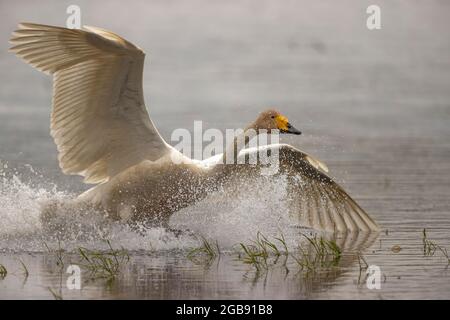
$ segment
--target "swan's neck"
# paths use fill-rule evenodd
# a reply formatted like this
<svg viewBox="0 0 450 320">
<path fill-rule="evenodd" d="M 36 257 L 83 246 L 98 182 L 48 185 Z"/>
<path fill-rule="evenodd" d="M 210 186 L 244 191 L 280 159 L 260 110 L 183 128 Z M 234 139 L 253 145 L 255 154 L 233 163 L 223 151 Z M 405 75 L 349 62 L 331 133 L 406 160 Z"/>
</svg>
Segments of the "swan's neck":
<svg viewBox="0 0 450 320">
<path fill-rule="evenodd" d="M 240 134 L 236 135 L 232 142 L 226 149 L 223 155 L 222 164 L 236 164 L 239 152 L 247 146 L 250 140 L 254 138 L 257 134 L 257 128 L 255 124 L 256 123 L 252 123 L 246 127 Z"/>
</svg>

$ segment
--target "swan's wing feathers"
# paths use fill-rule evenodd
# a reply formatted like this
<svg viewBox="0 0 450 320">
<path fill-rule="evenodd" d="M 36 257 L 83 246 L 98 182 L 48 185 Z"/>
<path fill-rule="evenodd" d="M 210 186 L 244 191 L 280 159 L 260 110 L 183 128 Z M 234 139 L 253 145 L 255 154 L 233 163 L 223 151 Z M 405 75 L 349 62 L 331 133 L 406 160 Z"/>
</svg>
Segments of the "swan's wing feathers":
<svg viewBox="0 0 450 320">
<path fill-rule="evenodd" d="M 325 172 L 328 172 L 329 170 L 326 164 L 317 158 L 305 153 L 305 158 L 314 168 L 319 169 Z"/>
<path fill-rule="evenodd" d="M 298 196 L 294 198 L 296 202 L 295 207 L 300 211 L 301 217 L 301 222 L 312 228 L 317 229 L 331 231 L 371 231 L 378 230 L 378 226 L 374 220 L 335 182 L 327 175 L 316 168 L 311 162 L 308 155 L 299 150 L 287 145 L 283 145 L 280 149 L 280 162 L 287 170 L 291 175 L 291 191 Z"/>
<path fill-rule="evenodd" d="M 13 46 L 10 50 L 39 70 L 54 75 L 53 109 L 51 119 L 51 132 L 59 152 L 59 163 L 64 173 L 84 175 L 86 183 L 102 183 L 123 170 L 144 160 L 156 160 L 166 154 L 168 147 L 162 139 L 150 119 L 144 103 L 142 85 L 142 74 L 145 55 L 140 49 L 119 36 L 106 30 L 92 27 L 84 27 L 88 31 L 25 23 L 21 23 L 11 39 Z"/>
</svg>

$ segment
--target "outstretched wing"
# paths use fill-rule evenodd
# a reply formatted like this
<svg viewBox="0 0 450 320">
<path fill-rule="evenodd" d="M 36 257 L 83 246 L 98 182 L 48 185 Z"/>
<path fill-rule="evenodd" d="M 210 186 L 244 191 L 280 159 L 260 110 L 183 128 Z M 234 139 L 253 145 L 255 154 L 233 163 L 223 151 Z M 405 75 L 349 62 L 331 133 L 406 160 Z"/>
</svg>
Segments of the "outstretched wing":
<svg viewBox="0 0 450 320">
<path fill-rule="evenodd" d="M 220 177 L 224 177 L 225 185 L 235 192 L 241 193 L 246 191 L 241 189 L 243 180 L 246 187 L 249 181 L 261 175 L 261 165 L 249 164 L 248 159 L 256 160 L 259 155 L 266 153 L 271 157 L 278 156 L 279 164 L 278 170 L 273 172 L 271 181 L 277 183 L 280 178 L 280 174 L 287 177 L 287 195 L 286 200 L 289 211 L 299 225 L 323 231 L 337 231 L 341 232 L 350 231 L 375 231 L 379 230 L 377 223 L 331 178 L 324 172 L 328 170 L 324 163 L 310 155 L 286 144 L 274 144 L 253 148 L 248 148 L 240 151 L 237 164 L 221 164 L 222 155 L 217 155 L 201 162 L 204 166 L 214 168 Z"/>
<path fill-rule="evenodd" d="M 311 160 L 309 155 L 289 145 L 279 145 L 280 166 L 289 174 L 291 194 L 296 196 L 291 197 L 292 204 L 292 208 L 300 214 L 300 223 L 306 226 L 316 229 L 330 231 L 374 231 L 379 229 L 378 225 L 344 190 L 326 174 L 315 167 L 315 163 Z"/>
<path fill-rule="evenodd" d="M 34 67 L 43 72 L 53 75 L 53 106 L 51 118 L 51 134 L 59 150 L 58 160 L 63 173 L 83 175 L 85 183 L 102 183 L 127 168 L 146 160 L 157 160 L 168 152 L 169 148 L 157 131 L 148 115 L 144 102 L 142 84 L 143 67 L 145 54 L 138 48 L 116 34 L 99 28 L 87 27 L 83 30 L 72 29 L 28 23 L 21 23 L 10 41 L 14 45 L 10 50 Z"/>
</svg>

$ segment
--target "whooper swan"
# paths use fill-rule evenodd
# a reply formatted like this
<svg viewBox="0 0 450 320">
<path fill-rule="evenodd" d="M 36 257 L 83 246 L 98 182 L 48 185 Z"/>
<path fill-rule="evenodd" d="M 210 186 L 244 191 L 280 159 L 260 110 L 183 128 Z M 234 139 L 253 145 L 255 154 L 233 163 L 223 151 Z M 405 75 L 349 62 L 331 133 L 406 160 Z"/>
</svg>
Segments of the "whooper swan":
<svg viewBox="0 0 450 320">
<path fill-rule="evenodd" d="M 239 192 L 242 185 L 260 175 L 262 165 L 240 164 L 222 164 L 228 162 L 225 155 L 201 161 L 188 159 L 164 141 L 151 121 L 144 103 L 142 83 L 145 54 L 142 50 L 114 33 L 100 28 L 86 27 L 82 30 L 72 29 L 22 22 L 11 38 L 12 46 L 10 50 L 37 69 L 53 76 L 53 105 L 51 117 L 51 134 L 57 146 L 59 165 L 65 174 L 84 176 L 84 182 L 97 185 L 77 198 L 75 202 L 93 206 L 102 210 L 114 219 L 166 224 L 171 214 L 204 198 L 207 194 L 225 186 L 231 192 Z M 234 160 L 241 160 L 263 150 L 279 155 L 279 172 L 268 179 L 275 180 L 287 176 L 288 200 L 291 215 L 297 216 L 303 226 L 320 230 L 337 231 L 377 230 L 378 226 L 342 188 L 322 171 L 327 171 L 325 164 L 307 154 L 286 144 L 275 144 L 258 148 L 246 148 L 246 142 L 239 144 L 243 136 L 253 131 L 257 136 L 263 129 L 270 131 L 276 129 L 283 133 L 299 134 L 280 113 L 274 110 L 268 110 L 259 115 L 230 146 Z"/>
</svg>

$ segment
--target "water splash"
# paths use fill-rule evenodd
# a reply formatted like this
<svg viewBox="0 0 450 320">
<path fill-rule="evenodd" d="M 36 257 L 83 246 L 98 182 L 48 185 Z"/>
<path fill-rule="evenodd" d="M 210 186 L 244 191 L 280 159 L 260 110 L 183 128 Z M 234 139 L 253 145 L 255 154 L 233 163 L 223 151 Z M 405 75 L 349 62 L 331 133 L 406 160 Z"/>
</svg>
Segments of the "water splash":
<svg viewBox="0 0 450 320">
<path fill-rule="evenodd" d="M 289 245 L 295 245 L 299 230 L 291 227 L 292 223 L 289 218 L 285 199 L 287 195 L 287 181 L 280 176 L 275 183 L 271 178 L 261 176 L 250 183 L 242 183 L 238 193 L 222 190 L 212 193 L 196 205 L 175 213 L 171 220 L 171 227 L 184 232 L 176 232 L 162 228 L 132 228 L 120 222 L 112 221 L 93 209 L 82 210 L 78 207 L 72 207 L 69 200 L 77 196 L 69 192 L 59 191 L 56 185 L 43 187 L 31 182 L 24 182 L 21 174 L 4 166 L 0 171 L 0 251 L 33 252 L 40 252 L 60 246 L 66 250 L 74 250 L 81 246 L 98 249 L 106 248 L 105 240 L 109 240 L 116 246 L 120 246 L 128 250 L 144 251 L 186 249 L 199 246 L 199 235 L 216 240 L 222 248 L 229 248 L 240 242 L 246 242 L 255 237 L 258 232 L 268 236 L 277 236 L 283 233 Z M 42 224 L 41 219 L 43 207 L 54 206 L 58 213 L 51 224 Z M 36 175 L 36 181 L 42 181 L 42 176 L 37 175 L 30 166 L 29 171 Z"/>
<path fill-rule="evenodd" d="M 283 176 L 277 176 L 276 180 L 272 177 L 260 176 L 250 181 L 246 180 L 241 183 L 235 192 L 228 190 L 220 190 L 209 195 L 203 200 L 196 204 L 194 208 L 183 209 L 173 215 L 170 222 L 176 228 L 187 228 L 208 238 L 216 239 L 222 247 L 230 247 L 238 243 L 254 239 L 258 232 L 271 237 L 278 237 L 283 234 L 289 246 L 295 246 L 299 238 L 299 230 L 292 227 L 293 222 L 288 213 L 289 209 L 286 199 L 288 198 L 287 178 Z"/>
<path fill-rule="evenodd" d="M 76 210 L 65 203 L 77 196 L 68 192 L 58 191 L 57 186 L 47 187 L 40 187 L 31 182 L 24 182 L 20 173 L 7 167 L 7 165 L 0 165 L 0 251 L 27 252 L 43 252 L 47 250 L 47 246 L 54 249 L 59 246 L 66 250 L 73 250 L 81 246 L 98 249 L 106 248 L 106 240 L 110 240 L 114 245 L 123 247 L 129 250 L 143 250 L 147 251 L 160 250 L 182 249 L 198 245 L 198 240 L 190 234 L 177 234 L 163 228 L 142 229 L 140 230 L 132 229 L 127 225 L 107 219 L 101 213 L 90 210 Z M 58 216 L 52 221 L 51 225 L 42 225 L 41 220 L 42 208 L 50 205 L 58 206 Z"/>
</svg>

